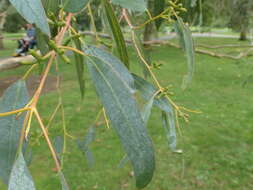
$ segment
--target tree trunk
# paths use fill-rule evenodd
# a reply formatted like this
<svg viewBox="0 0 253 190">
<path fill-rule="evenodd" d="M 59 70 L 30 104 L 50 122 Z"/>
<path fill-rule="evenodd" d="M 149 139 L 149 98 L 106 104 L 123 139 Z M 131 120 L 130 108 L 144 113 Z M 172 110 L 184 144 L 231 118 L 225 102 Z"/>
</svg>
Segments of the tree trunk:
<svg viewBox="0 0 253 190">
<path fill-rule="evenodd" d="M 5 21 L 6 16 L 6 12 L 2 12 L 4 13 L 0 13 L 0 50 L 3 49 L 4 49 L 3 36 L 2 31 L 3 33 L 3 28 Z"/>
<path fill-rule="evenodd" d="M 3 36 L 0 32 L 0 50 L 4 49 Z"/>
<path fill-rule="evenodd" d="M 144 43 L 145 41 L 149 41 L 151 40 L 154 33 L 154 26 L 153 22 L 149 22 L 151 23 L 146 24 L 143 35 L 143 39 Z M 148 8 L 152 10 L 152 9 L 154 5 L 153 6 L 153 2 L 154 1 L 150 0 L 148 2 Z M 144 45 L 145 48 L 149 48 L 149 45 Z"/>
<path fill-rule="evenodd" d="M 10 6 L 9 1 L 5 0 L 1 0 L 3 1 L 0 0 L 0 45 L 0 49 L 3 49 L 4 48 L 3 37 L 3 29 L 7 13 L 7 10 L 9 6 Z"/>
<path fill-rule="evenodd" d="M 246 41 L 247 39 L 247 32 L 244 30 L 243 29 L 240 33 L 240 37 L 239 40 L 242 41 Z"/>
</svg>

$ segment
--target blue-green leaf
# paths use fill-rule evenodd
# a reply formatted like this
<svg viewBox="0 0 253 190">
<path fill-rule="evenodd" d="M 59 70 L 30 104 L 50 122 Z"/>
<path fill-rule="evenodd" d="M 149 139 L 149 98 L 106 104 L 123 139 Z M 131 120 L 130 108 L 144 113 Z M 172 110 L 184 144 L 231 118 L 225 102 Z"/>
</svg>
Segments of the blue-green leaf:
<svg viewBox="0 0 253 190">
<path fill-rule="evenodd" d="M 147 8 L 147 4 L 145 0 L 112 0 L 112 3 L 116 5 L 120 5 L 122 7 L 133 11 L 144 12 Z"/>
<path fill-rule="evenodd" d="M 0 176 L 3 181 L 8 184 L 10 173 L 16 157 L 20 136 L 21 130 L 23 125 L 24 117 L 24 113 L 18 117 L 15 115 L 4 117 L 0 117 L 0 137 L 1 135 L 0 142 Z M 20 80 L 9 87 L 5 92 L 2 97 L 0 101 L 0 113 L 8 112 L 11 111 L 22 108 L 28 103 L 28 94 L 25 82 Z"/>
<path fill-rule="evenodd" d="M 152 109 L 155 96 L 153 95 L 150 99 L 144 106 L 141 112 L 142 117 L 145 124 L 147 126 L 149 118 L 151 113 L 151 109 Z M 130 161 L 127 155 L 125 155 L 121 160 L 118 166 L 119 168 L 123 168 L 126 164 L 129 160 Z"/>
<path fill-rule="evenodd" d="M 18 157 L 13 166 L 10 177 L 8 188 L 8 190 L 35 190 L 35 186 L 31 175 L 28 169 L 22 153 L 23 152 L 21 152 Z"/>
<path fill-rule="evenodd" d="M 176 132 L 175 121 L 174 110 L 172 106 L 165 97 L 159 97 L 161 98 L 155 97 L 155 98 L 153 102 L 155 103 L 152 103 L 164 112 L 162 119 L 163 119 L 163 126 L 165 130 L 167 139 L 168 139 L 168 143 L 173 152 L 174 151 L 176 150 Z M 135 80 L 135 84 L 137 89 L 141 94 L 141 96 L 146 100 L 148 100 L 151 101 L 158 89 L 153 86 L 152 84 L 138 76 L 134 74 L 132 74 Z"/>
<path fill-rule="evenodd" d="M 185 75 L 183 80 L 182 87 L 184 89 L 188 86 L 192 79 L 194 73 L 195 61 L 195 54 L 194 43 L 192 37 L 191 32 L 188 26 L 184 24 L 183 20 L 180 18 L 178 18 L 176 24 L 175 23 L 175 28 L 179 37 L 180 41 L 180 45 L 181 45 L 186 54 L 188 68 L 188 72 L 187 75 Z"/>
<path fill-rule="evenodd" d="M 91 167 L 94 165 L 94 159 L 93 154 L 90 149 L 90 145 L 95 139 L 96 128 L 93 126 L 91 127 L 90 127 L 85 137 L 83 138 L 85 139 L 79 140 L 78 139 L 77 144 L 79 148 L 83 153 L 85 156 L 87 160 L 88 166 Z"/>
<path fill-rule="evenodd" d="M 126 45 L 125 40 L 118 21 L 113 9 L 111 5 L 108 1 L 109 0 L 103 0 L 103 2 L 105 9 L 106 14 L 108 22 L 110 26 L 111 32 L 112 32 L 114 41 L 116 44 L 119 56 L 119 57 L 128 69 L 129 67 L 129 59 Z"/>
<path fill-rule="evenodd" d="M 177 143 L 176 130 L 174 117 L 175 117 L 173 112 L 168 112 L 162 111 L 162 123 L 166 133 L 166 136 L 168 140 L 168 144 L 172 151 L 176 151 Z"/>
<path fill-rule="evenodd" d="M 155 96 L 153 95 L 146 104 L 145 104 L 143 109 L 141 113 L 142 115 L 142 117 L 146 125 L 147 125 L 151 112 L 151 108 L 152 109 Z"/>
<path fill-rule="evenodd" d="M 62 190 L 69 190 L 69 186 L 65 178 L 64 174 L 60 171 L 59 174 L 60 179 L 62 188 Z"/>
<path fill-rule="evenodd" d="M 42 4 L 40 0 L 28 1 L 30 0 L 10 0 L 11 3 L 16 9 L 29 23 L 36 24 L 37 27 L 41 29 L 41 31 L 50 36 L 50 31 L 49 26 L 47 20 L 46 14 Z"/>
<path fill-rule="evenodd" d="M 88 4 L 90 0 L 64 0 L 64 10 L 67 12 L 75 13 L 80 11 Z"/>
<path fill-rule="evenodd" d="M 134 82 L 133 78 L 125 66 L 114 56 L 104 51 L 94 47 L 85 48 L 85 53 L 89 55 L 88 62 L 88 68 L 91 74 L 91 76 L 97 92 L 104 106 L 113 128 L 114 128 L 118 135 L 128 156 L 132 163 L 136 179 L 136 186 L 139 188 L 143 188 L 151 181 L 155 166 L 154 152 L 152 142 L 148 135 L 147 130 L 134 97 Z"/>
</svg>

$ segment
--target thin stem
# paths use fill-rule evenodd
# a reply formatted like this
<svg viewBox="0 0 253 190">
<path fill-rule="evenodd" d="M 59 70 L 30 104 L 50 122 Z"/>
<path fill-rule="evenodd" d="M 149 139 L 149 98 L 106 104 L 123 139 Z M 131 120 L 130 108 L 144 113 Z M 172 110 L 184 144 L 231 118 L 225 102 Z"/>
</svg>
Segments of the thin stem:
<svg viewBox="0 0 253 190">
<path fill-rule="evenodd" d="M 27 71 L 23 77 L 21 78 L 24 80 L 26 80 L 35 67 L 39 66 L 37 65 L 39 64 L 33 64 Z"/>
<path fill-rule="evenodd" d="M 67 46 L 57 46 L 61 49 L 65 49 L 70 50 L 74 52 L 83 56 L 85 56 L 87 55 L 83 52 L 75 48 Z"/>
<path fill-rule="evenodd" d="M 62 169 L 61 168 L 59 161 L 57 157 L 57 155 L 54 149 L 50 139 L 48 135 L 48 133 L 45 127 L 39 114 L 37 110 L 35 108 L 34 113 L 36 117 L 43 132 L 45 138 L 47 142 L 49 148 L 51 152 L 53 158 L 55 162 L 56 167 L 58 172 Z"/>
<path fill-rule="evenodd" d="M 158 87 L 160 92 L 164 92 L 164 88 L 161 85 L 151 68 L 141 53 L 140 49 L 139 49 L 135 39 L 135 35 L 134 28 L 129 17 L 127 12 L 125 8 L 123 11 L 123 13 L 124 17 L 130 28 L 132 29 L 131 34 L 133 43 L 138 55 L 148 70 L 157 87 Z M 165 95 L 166 98 L 175 109 L 183 116 L 185 120 L 188 118 L 184 117 L 185 115 L 180 109 L 180 107 L 176 105 L 174 101 L 167 95 Z"/>
<path fill-rule="evenodd" d="M 169 8 L 165 9 L 163 12 L 158 15 L 154 17 L 153 18 L 148 10 L 147 12 L 149 16 L 151 18 L 142 24 L 138 26 L 133 26 L 133 29 L 140 29 L 144 27 L 148 24 L 160 18 L 163 18 L 164 14 L 170 10 L 171 10 L 170 6 Z"/>
<path fill-rule="evenodd" d="M 26 107 L 24 108 L 19 109 L 12 111 L 8 112 L 0 113 L 0 117 L 4 117 L 12 115 L 19 113 L 21 113 L 32 109 L 30 107 Z"/>
<path fill-rule="evenodd" d="M 106 125 L 108 129 L 110 128 L 109 121 L 106 114 L 105 109 L 104 107 L 103 109 L 103 114 L 106 124 Z"/>
</svg>

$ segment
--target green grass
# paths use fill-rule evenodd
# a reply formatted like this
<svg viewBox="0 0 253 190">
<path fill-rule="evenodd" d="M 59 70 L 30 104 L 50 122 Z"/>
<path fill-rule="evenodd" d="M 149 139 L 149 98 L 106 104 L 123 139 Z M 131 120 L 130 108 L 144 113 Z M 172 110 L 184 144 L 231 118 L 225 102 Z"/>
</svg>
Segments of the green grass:
<svg viewBox="0 0 253 190">
<path fill-rule="evenodd" d="M 184 154 L 176 154 L 169 151 L 163 129 L 161 125 L 160 112 L 154 108 L 149 124 L 149 131 L 152 137 L 156 151 L 156 170 L 155 175 L 147 190 L 215 190 L 219 189 L 226 190 L 236 189 L 249 190 L 253 189 L 253 153 L 252 149 L 253 141 L 253 92 L 251 79 L 244 87 L 243 84 L 253 72 L 253 58 L 248 58 L 238 61 L 215 58 L 204 55 L 196 55 L 196 72 L 191 86 L 185 92 L 180 89 L 182 77 L 186 72 L 185 58 L 180 50 L 165 46 L 160 48 L 154 48 L 152 55 L 153 60 L 161 60 L 164 64 L 161 70 L 156 72 L 164 86 L 172 84 L 175 95 L 173 99 L 181 105 L 194 110 L 201 110 L 203 114 L 190 114 L 190 122 L 186 123 L 180 120 L 183 136 L 178 138 L 179 143 L 178 147 L 184 150 Z M 117 167 L 124 153 L 113 130 L 101 125 L 97 130 L 96 139 L 92 146 L 96 162 L 94 168 L 89 168 L 84 157 L 78 150 L 71 139 L 67 140 L 67 152 L 64 157 L 64 173 L 72 189 L 77 190 L 87 189 L 110 190 L 134 190 L 134 179 L 129 175 L 131 168 L 129 163 L 122 170 Z M 87 87 L 85 98 L 81 102 L 74 66 L 61 64 L 60 68 L 63 78 L 62 86 L 67 128 L 68 132 L 75 137 L 83 137 L 92 124 L 101 105 L 99 103 L 88 75 L 86 73 Z M 59 179 L 52 169 L 54 165 L 45 142 L 41 138 L 40 143 L 32 146 L 34 156 L 30 168 L 38 190 L 45 190 L 60 189 Z M 51 92 L 41 97 L 39 104 L 39 110 L 46 123 L 58 102 L 58 96 L 56 92 Z M 52 138 L 62 134 L 62 125 L 60 112 L 58 113 L 49 131 Z M 230 43 L 235 44 L 239 42 L 234 39 L 212 39 L 203 38 L 196 39 L 197 43 L 216 44 Z M 24 73 L 27 67 L 22 67 L 15 70 L 0 73 L 0 78 Z M 14 41 L 7 41 L 7 50 L 1 52 L 1 57 L 8 56 L 15 46 Z M 130 48 L 132 71 L 139 72 L 136 56 Z M 40 132 L 37 123 L 33 123 L 31 141 L 33 141 Z M 5 189 L 1 185 L 0 189 Z"/>
</svg>

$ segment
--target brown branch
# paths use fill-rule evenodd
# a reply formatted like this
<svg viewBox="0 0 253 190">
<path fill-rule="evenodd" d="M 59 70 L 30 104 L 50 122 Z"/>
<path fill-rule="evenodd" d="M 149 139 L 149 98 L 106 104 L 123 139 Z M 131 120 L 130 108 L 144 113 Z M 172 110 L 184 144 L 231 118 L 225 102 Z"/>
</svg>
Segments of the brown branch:
<svg viewBox="0 0 253 190">
<path fill-rule="evenodd" d="M 212 49 L 216 49 L 229 48 L 252 48 L 253 46 L 253 45 L 245 45 L 231 44 L 222 45 L 210 46 L 203 44 L 198 44 L 197 47 Z"/>
<path fill-rule="evenodd" d="M 251 56 L 253 51 L 253 49 L 252 48 L 245 52 L 242 52 L 237 56 L 230 55 L 226 54 L 216 53 L 206 50 L 204 50 L 196 48 L 195 51 L 196 52 L 198 53 L 207 55 L 220 58 L 227 58 L 235 60 L 238 60 L 248 56 Z"/>
<path fill-rule="evenodd" d="M 42 78 L 39 86 L 34 95 L 34 100 L 31 106 L 31 107 L 36 108 L 37 103 L 39 99 L 41 93 L 46 81 L 46 79 L 49 73 L 51 67 L 56 56 L 57 55 L 55 51 L 54 51 L 51 56 L 49 60 L 46 68 L 42 76 Z M 59 45 L 60 45 L 63 39 L 65 34 L 69 27 L 71 22 L 72 15 L 71 13 L 67 16 L 66 21 L 66 26 L 63 28 L 61 30 L 58 36 L 56 36 L 56 44 Z"/>
<path fill-rule="evenodd" d="M 30 55 L 29 56 L 21 57 L 13 57 L 1 60 L 0 61 L 0 72 L 6 70 L 16 68 L 23 65 L 21 64 L 23 63 L 27 63 L 25 62 L 30 63 L 31 61 L 31 63 L 35 61 L 34 57 Z"/>
<path fill-rule="evenodd" d="M 229 54 L 216 53 L 208 50 L 204 50 L 199 48 L 195 48 L 195 52 L 198 53 L 211 56 L 213 57 L 222 58 L 226 58 L 236 60 L 238 60 L 244 57 L 250 56 L 253 50 L 252 48 L 245 52 L 241 52 L 238 56 L 228 55 Z M 162 45 L 166 45 L 177 48 L 182 48 L 177 44 L 164 40 L 154 39 L 156 40 L 152 40 L 148 41 L 142 43 L 148 45 L 158 45 L 158 46 Z M 98 33 L 98 36 L 102 38 L 111 39 L 112 39 L 109 35 L 102 33 Z M 83 35 L 96 35 L 92 32 L 90 31 L 86 31 L 81 33 Z M 130 44 L 132 44 L 132 40 L 126 39 L 125 41 Z M 229 45 L 225 46 L 224 44 L 224 47 L 229 47 Z M 231 45 L 231 47 L 235 46 L 236 45 Z M 247 47 L 251 47 L 253 46 L 249 46 Z"/>
<path fill-rule="evenodd" d="M 60 171 L 61 170 L 61 166 L 59 161 L 57 157 L 57 155 L 52 144 L 50 139 L 48 135 L 48 133 L 45 126 L 44 125 L 40 116 L 36 109 L 35 108 L 34 113 L 38 121 L 44 136 L 47 142 L 49 148 L 51 152 L 51 153 L 56 165 L 57 171 Z"/>
</svg>

